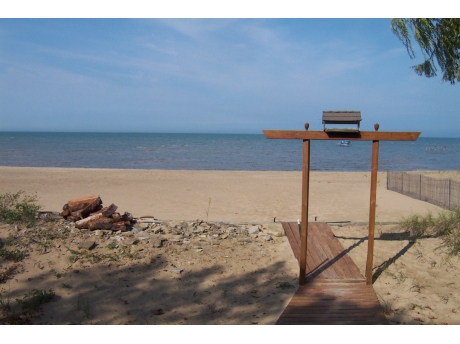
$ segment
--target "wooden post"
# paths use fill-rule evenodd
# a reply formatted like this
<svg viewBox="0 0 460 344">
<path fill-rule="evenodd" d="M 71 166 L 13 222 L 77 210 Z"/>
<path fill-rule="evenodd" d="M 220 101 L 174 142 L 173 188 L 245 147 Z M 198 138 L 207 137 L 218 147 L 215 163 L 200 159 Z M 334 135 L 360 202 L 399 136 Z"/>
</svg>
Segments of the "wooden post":
<svg viewBox="0 0 460 344">
<path fill-rule="evenodd" d="M 371 181 L 370 199 L 369 222 L 368 245 L 367 259 L 366 266 L 366 284 L 371 285 L 372 283 L 373 256 L 374 244 L 375 221 L 376 205 L 376 198 L 377 178 L 378 164 L 379 142 L 378 140 L 373 140 L 372 149 L 372 158 Z"/>
<path fill-rule="evenodd" d="M 307 139 L 303 141 L 303 158 L 302 181 L 302 198 L 301 221 L 301 235 L 300 258 L 300 263 L 299 284 L 303 286 L 306 282 L 306 270 L 307 248 L 308 226 L 308 214 L 309 192 L 310 161 L 310 141 L 311 140 Z"/>
</svg>

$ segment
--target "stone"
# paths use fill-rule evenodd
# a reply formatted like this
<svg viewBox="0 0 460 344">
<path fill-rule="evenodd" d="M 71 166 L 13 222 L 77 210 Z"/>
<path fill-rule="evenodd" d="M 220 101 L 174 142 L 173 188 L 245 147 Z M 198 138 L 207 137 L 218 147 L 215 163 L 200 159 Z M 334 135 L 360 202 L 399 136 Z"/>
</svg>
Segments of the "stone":
<svg viewBox="0 0 460 344">
<path fill-rule="evenodd" d="M 220 236 L 222 240 L 223 239 L 227 239 L 229 236 L 229 234 L 225 233 Z"/>
<path fill-rule="evenodd" d="M 270 235 L 276 237 L 280 237 L 285 236 L 285 234 L 281 224 L 279 223 L 274 223 L 272 224 L 268 224 L 263 226 L 262 229 L 263 233 L 267 235 Z"/>
<path fill-rule="evenodd" d="M 230 235 L 230 233 L 235 233 L 236 228 L 234 227 L 229 227 L 227 230 L 227 231 Z"/>
<path fill-rule="evenodd" d="M 257 226 L 251 226 L 248 231 L 250 235 L 251 234 L 255 234 L 259 233 L 259 227 Z"/>
<path fill-rule="evenodd" d="M 162 246 L 162 240 L 161 240 L 156 239 L 152 241 L 151 246 L 157 248 L 163 247 Z"/>
<path fill-rule="evenodd" d="M 273 239 L 270 235 L 266 235 L 262 237 L 264 240 L 269 241 L 273 240 Z"/>
<path fill-rule="evenodd" d="M 136 238 L 125 238 L 125 240 L 121 241 L 121 244 L 124 246 L 131 246 L 137 244 L 139 240 Z"/>
<path fill-rule="evenodd" d="M 76 234 L 80 234 L 80 230 L 76 228 L 71 228 L 70 233 L 75 235 Z"/>
<path fill-rule="evenodd" d="M 143 231 L 141 231 L 137 233 L 136 232 L 135 237 L 138 238 L 140 240 L 148 240 L 150 239 L 150 235 L 147 233 Z"/>
<path fill-rule="evenodd" d="M 103 236 L 104 234 L 105 233 L 101 230 L 95 230 L 95 232 L 94 232 L 96 236 Z"/>
<path fill-rule="evenodd" d="M 178 268 L 180 269 L 175 269 L 171 270 L 171 272 L 180 274 L 181 273 L 185 270 L 182 268 Z"/>
<path fill-rule="evenodd" d="M 80 242 L 78 246 L 79 249 L 85 249 L 90 250 L 94 248 L 95 244 L 95 242 L 93 241 L 82 241 L 84 242 Z"/>
</svg>

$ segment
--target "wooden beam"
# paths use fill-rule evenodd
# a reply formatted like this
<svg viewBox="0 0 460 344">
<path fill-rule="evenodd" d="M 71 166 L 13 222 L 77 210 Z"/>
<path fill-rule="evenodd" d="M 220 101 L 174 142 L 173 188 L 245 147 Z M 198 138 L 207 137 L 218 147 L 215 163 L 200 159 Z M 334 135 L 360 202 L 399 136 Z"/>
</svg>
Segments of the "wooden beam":
<svg viewBox="0 0 460 344">
<path fill-rule="evenodd" d="M 389 132 L 367 131 L 362 131 L 357 133 L 343 132 L 336 132 L 314 131 L 305 130 L 301 131 L 283 130 L 262 130 L 267 139 L 291 139 L 314 140 L 364 140 L 395 141 L 416 141 L 421 132 Z"/>
<path fill-rule="evenodd" d="M 376 211 L 376 198 L 377 180 L 378 164 L 379 142 L 378 140 L 374 140 L 372 146 L 372 157 L 371 180 L 370 198 L 369 221 L 368 244 L 368 248 L 366 266 L 366 284 L 371 285 L 372 283 L 373 256 L 374 246 L 375 219 Z"/>
<path fill-rule="evenodd" d="M 308 226 L 309 187 L 310 165 L 310 140 L 303 140 L 303 158 L 302 181 L 302 197 L 301 220 L 301 230 L 300 261 L 299 284 L 303 286 L 306 282 L 306 270 L 307 248 Z"/>
</svg>

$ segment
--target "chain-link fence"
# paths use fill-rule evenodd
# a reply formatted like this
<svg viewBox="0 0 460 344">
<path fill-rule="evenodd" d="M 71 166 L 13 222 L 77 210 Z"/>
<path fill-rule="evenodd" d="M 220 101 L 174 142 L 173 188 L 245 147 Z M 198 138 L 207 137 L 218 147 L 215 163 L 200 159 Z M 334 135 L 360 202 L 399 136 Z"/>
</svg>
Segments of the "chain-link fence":
<svg viewBox="0 0 460 344">
<path fill-rule="evenodd" d="M 401 193 L 410 197 L 431 203 L 450 210 L 460 207 L 460 182 L 449 179 L 440 179 L 428 177 L 421 174 L 402 172 L 387 172 L 387 189 Z"/>
</svg>

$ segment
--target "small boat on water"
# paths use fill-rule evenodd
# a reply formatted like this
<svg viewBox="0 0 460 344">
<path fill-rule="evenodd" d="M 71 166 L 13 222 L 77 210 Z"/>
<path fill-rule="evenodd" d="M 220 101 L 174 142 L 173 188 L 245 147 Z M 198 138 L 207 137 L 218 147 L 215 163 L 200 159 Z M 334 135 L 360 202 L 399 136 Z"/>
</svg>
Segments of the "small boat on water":
<svg viewBox="0 0 460 344">
<path fill-rule="evenodd" d="M 343 147 L 347 147 L 351 146 L 351 141 L 349 140 L 343 140 L 339 142 L 338 145 Z"/>
</svg>

